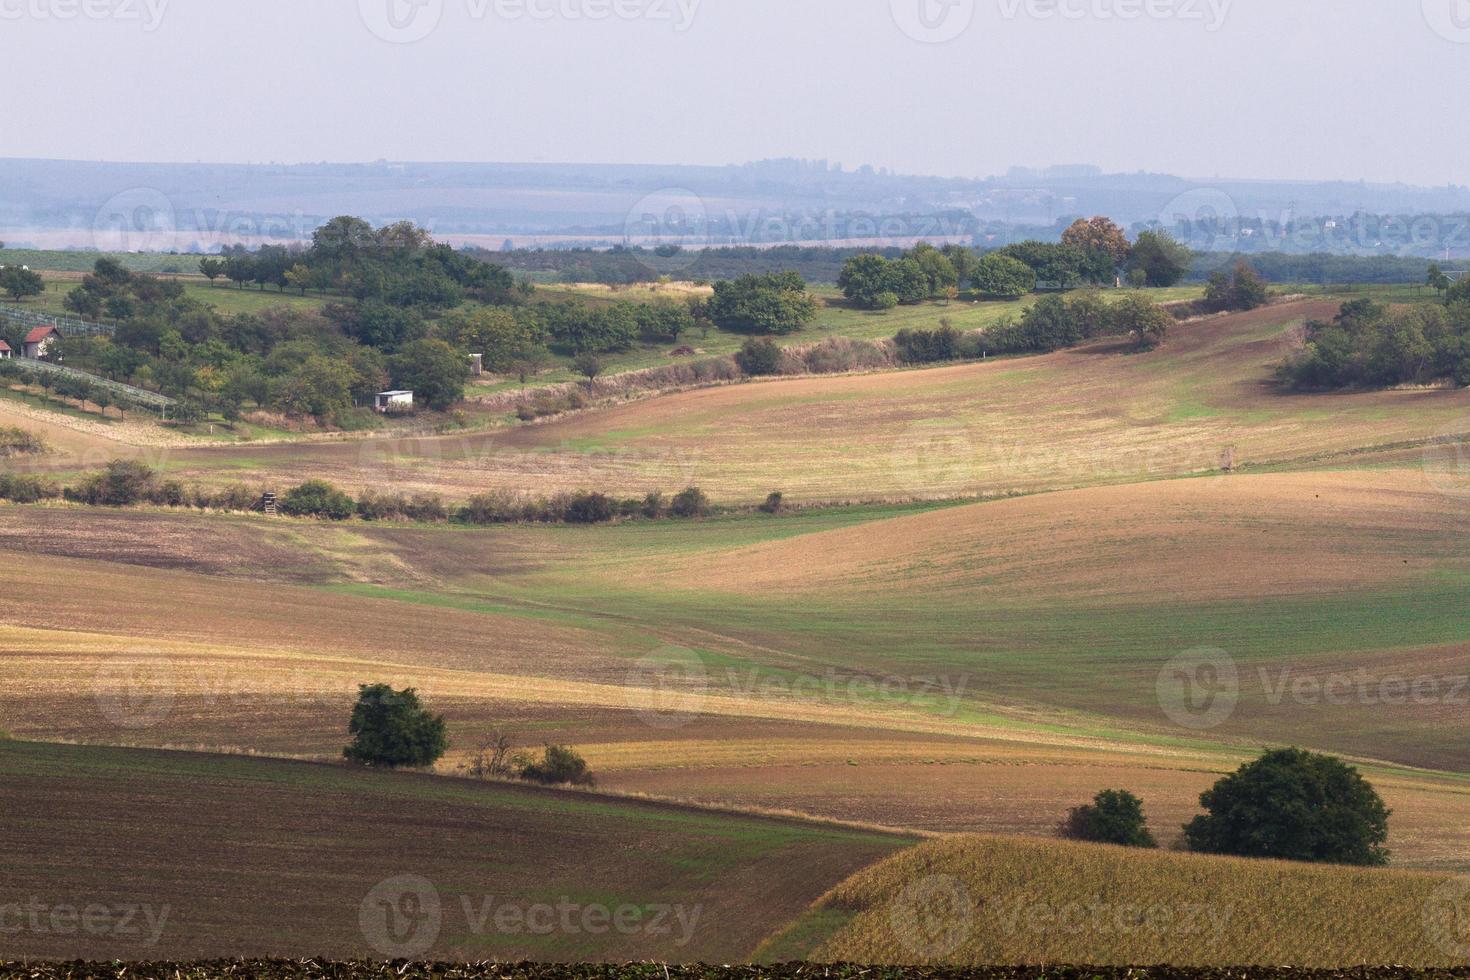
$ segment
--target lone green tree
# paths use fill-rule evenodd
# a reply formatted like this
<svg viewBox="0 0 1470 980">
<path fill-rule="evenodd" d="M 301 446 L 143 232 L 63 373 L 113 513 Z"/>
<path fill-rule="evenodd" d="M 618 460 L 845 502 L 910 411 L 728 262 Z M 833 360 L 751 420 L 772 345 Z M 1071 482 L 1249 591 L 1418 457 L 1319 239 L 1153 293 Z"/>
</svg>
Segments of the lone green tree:
<svg viewBox="0 0 1470 980">
<path fill-rule="evenodd" d="M 1129 263 L 1130 273 L 1142 273 L 1145 285 L 1152 287 L 1169 287 L 1177 284 L 1189 270 L 1193 260 L 1192 252 L 1165 231 L 1145 231 L 1140 233 L 1133 247 Z"/>
<path fill-rule="evenodd" d="M 1438 263 L 1430 263 L 1428 270 L 1426 284 L 1442 295 L 1451 285 L 1451 281 Z"/>
<path fill-rule="evenodd" d="M 30 296 L 41 295 L 44 291 L 44 282 L 39 273 L 19 266 L 8 266 L 0 270 L 0 288 L 15 301 L 21 301 Z"/>
<path fill-rule="evenodd" d="M 1388 810 L 1377 793 L 1355 768 L 1336 758 L 1293 748 L 1270 751 L 1222 780 L 1200 797 L 1206 811 L 1184 827 L 1189 849 L 1203 853 L 1377 867 L 1387 863 Z"/>
<path fill-rule="evenodd" d="M 997 253 L 989 253 L 977 262 L 971 281 L 976 290 L 987 297 L 1006 299 L 1017 299 L 1032 291 L 1037 284 L 1037 275 L 1033 269 L 1018 259 Z"/>
<path fill-rule="evenodd" d="M 1075 840 L 1141 848 L 1157 848 L 1157 843 L 1147 827 L 1141 799 L 1129 792 L 1120 790 L 1105 790 L 1098 793 L 1091 804 L 1073 808 L 1062 826 L 1062 836 Z"/>
<path fill-rule="evenodd" d="M 358 702 L 354 707 L 349 726 L 354 741 L 344 749 L 344 756 L 350 761 L 361 765 L 381 768 L 426 767 L 437 761 L 447 749 L 446 723 L 442 716 L 435 716 L 422 707 L 415 689 L 396 691 L 388 684 L 360 685 Z"/>
</svg>

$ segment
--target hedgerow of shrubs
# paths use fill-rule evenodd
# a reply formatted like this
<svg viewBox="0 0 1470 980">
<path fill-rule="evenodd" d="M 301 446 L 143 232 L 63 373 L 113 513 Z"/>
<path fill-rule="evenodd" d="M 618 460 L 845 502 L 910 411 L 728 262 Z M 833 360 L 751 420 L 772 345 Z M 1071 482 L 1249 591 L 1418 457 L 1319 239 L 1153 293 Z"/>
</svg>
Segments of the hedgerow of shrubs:
<svg viewBox="0 0 1470 980">
<path fill-rule="evenodd" d="M 479 526 L 524 523 L 598 524 L 627 519 L 704 518 L 715 512 L 709 497 L 697 487 L 686 488 L 669 500 L 657 490 L 638 498 L 619 499 L 593 490 L 531 498 L 503 491 L 477 495 L 452 511 L 438 495 L 387 494 L 368 491 L 356 500 L 327 481 L 311 480 L 287 490 L 278 500 L 278 512 L 287 516 L 343 521 L 356 517 L 366 521 L 449 522 Z M 28 504 L 61 497 L 70 502 L 94 506 L 119 507 L 146 504 L 171 507 L 231 511 L 261 511 L 263 492 L 237 485 L 215 490 L 162 479 L 143 462 L 119 460 L 65 488 L 43 477 L 25 474 L 0 473 L 0 500 Z M 759 510 L 778 514 L 784 507 L 780 492 L 772 494 Z"/>
</svg>

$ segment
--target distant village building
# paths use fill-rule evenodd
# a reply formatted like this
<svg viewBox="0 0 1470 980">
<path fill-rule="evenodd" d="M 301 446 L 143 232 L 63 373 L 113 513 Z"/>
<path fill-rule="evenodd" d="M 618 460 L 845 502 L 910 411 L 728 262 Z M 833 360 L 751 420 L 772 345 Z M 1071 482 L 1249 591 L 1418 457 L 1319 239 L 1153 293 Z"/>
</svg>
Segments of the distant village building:
<svg viewBox="0 0 1470 980">
<path fill-rule="evenodd" d="M 0 339 L 0 359 L 12 359 L 13 355 L 13 351 L 6 342 Z"/>
<path fill-rule="evenodd" d="M 414 392 L 405 390 L 378 392 L 374 397 L 374 410 L 381 414 L 388 414 L 412 411 L 414 406 Z"/>
<path fill-rule="evenodd" d="M 483 354 L 469 354 L 472 376 L 478 377 L 483 375 Z"/>
<path fill-rule="evenodd" d="M 23 344 L 22 356 L 29 359 L 42 359 L 48 354 L 51 348 L 60 339 L 60 334 L 56 327 L 48 325 L 34 328 L 25 338 Z"/>
</svg>

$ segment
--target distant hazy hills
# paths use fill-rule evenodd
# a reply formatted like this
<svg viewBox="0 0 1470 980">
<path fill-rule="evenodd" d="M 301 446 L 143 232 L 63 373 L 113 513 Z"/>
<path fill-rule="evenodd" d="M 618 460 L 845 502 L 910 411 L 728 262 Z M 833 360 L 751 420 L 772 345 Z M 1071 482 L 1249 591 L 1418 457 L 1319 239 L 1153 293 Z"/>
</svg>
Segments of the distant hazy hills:
<svg viewBox="0 0 1470 980">
<path fill-rule="evenodd" d="M 665 245 L 832 243 L 928 238 L 991 240 L 1012 230 L 1050 229 L 1077 215 L 1106 214 L 1128 226 L 1158 221 L 1169 226 L 1236 220 L 1279 223 L 1362 212 L 1404 215 L 1470 213 L 1470 188 L 1342 183 L 1189 180 L 1157 174 L 1106 175 L 1087 165 L 1012 171 L 1001 178 L 959 179 L 906 176 L 871 170 L 843 170 L 824 161 L 773 161 L 737 166 L 391 163 L 276 165 L 152 164 L 0 159 L 0 238 L 13 246 L 118 250 L 206 250 L 228 241 L 288 240 L 307 236 L 321 221 L 336 214 L 353 213 L 379 223 L 411 219 L 445 239 L 497 247 L 508 237 L 520 244 Z"/>
</svg>

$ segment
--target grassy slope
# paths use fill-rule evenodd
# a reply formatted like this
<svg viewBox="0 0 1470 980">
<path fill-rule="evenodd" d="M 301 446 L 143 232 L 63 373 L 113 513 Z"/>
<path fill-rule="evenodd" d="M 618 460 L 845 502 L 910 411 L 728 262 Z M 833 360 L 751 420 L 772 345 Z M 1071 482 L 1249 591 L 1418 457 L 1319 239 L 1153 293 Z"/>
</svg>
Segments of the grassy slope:
<svg viewBox="0 0 1470 980">
<path fill-rule="evenodd" d="M 230 757 L 0 742 L 0 779 L 7 789 L 0 830 L 6 842 L 6 898 L 51 905 L 143 905 L 167 915 L 155 946 L 129 936 L 68 936 L 25 928 L 0 935 L 0 957 L 150 958 L 276 955 L 384 956 L 384 934 L 359 918 L 379 882 L 408 874 L 428 881 L 441 901 L 441 928 L 422 956 L 450 959 L 628 960 L 647 959 L 727 961 L 744 958 L 837 880 L 909 843 L 904 838 L 773 819 L 725 815 L 637 802 L 514 787 Z M 633 929 L 601 935 L 559 922 L 544 933 L 474 926 L 461 899 L 473 910 L 565 903 L 636 909 Z M 670 935 L 652 934 L 657 905 L 679 906 L 687 914 Z"/>
<path fill-rule="evenodd" d="M 698 390 L 594 411 L 539 425 L 422 439 L 181 451 L 171 461 L 179 475 L 202 479 L 270 477 L 282 483 L 318 475 L 357 490 L 390 480 L 405 491 L 436 491 L 457 499 L 491 488 L 538 492 L 595 488 L 629 495 L 699 484 L 719 500 L 753 504 L 775 488 L 801 500 L 899 499 L 986 496 L 1147 480 L 1216 471 L 1227 448 L 1239 466 L 1312 465 L 1367 448 L 1422 444 L 1444 429 L 1462 425 L 1470 393 L 1445 390 L 1366 392 L 1328 396 L 1281 394 L 1268 383 L 1273 369 L 1298 341 L 1297 329 L 1306 318 L 1332 314 L 1333 302 L 1316 300 L 1183 326 L 1160 351 L 1132 356 L 1106 344 L 1045 356 L 860 376 L 803 378 Z"/>
<path fill-rule="evenodd" d="M 1465 893 L 1464 881 L 1436 876 L 1142 852 L 1064 843 L 961 837 L 927 843 L 862 872 L 833 891 L 769 951 L 776 954 L 794 945 L 815 951 L 818 959 L 872 963 L 944 962 L 964 965 L 1082 963 L 1102 966 L 1157 963 L 1186 966 L 1264 965 L 1333 968 L 1389 963 L 1418 967 L 1466 965 L 1470 960 L 1454 907 Z M 816 945 L 800 935 L 808 922 L 824 930 L 841 923 L 837 937 Z"/>
</svg>

